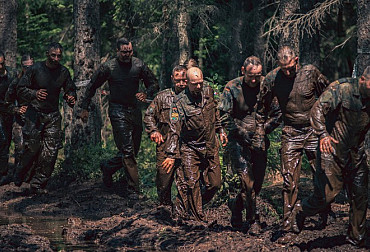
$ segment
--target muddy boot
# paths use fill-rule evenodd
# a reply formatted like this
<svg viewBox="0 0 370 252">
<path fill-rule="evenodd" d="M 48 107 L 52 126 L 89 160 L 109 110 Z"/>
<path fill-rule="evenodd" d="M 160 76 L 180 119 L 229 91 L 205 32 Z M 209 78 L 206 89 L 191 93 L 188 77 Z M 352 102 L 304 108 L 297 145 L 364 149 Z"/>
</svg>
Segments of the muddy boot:
<svg viewBox="0 0 370 252">
<path fill-rule="evenodd" d="M 6 185 L 11 183 L 13 180 L 12 176 L 8 175 L 1 177 L 0 182 L 0 186 Z"/>
<path fill-rule="evenodd" d="M 105 186 L 109 188 L 112 187 L 113 183 L 113 180 L 112 175 L 108 166 L 106 162 L 101 162 L 100 164 L 100 168 L 102 172 L 103 176 L 103 182 Z"/>
<path fill-rule="evenodd" d="M 233 228 L 237 229 L 241 229 L 243 225 L 242 216 L 242 208 L 238 202 L 237 198 L 233 199 L 229 199 L 228 204 L 228 206 L 232 213 L 230 221 Z"/>
<path fill-rule="evenodd" d="M 319 214 L 319 222 L 317 226 L 318 229 L 325 229 L 328 224 L 335 222 L 336 218 L 336 216 L 334 212 L 332 211 L 330 207 L 326 210 L 326 211 Z"/>
<path fill-rule="evenodd" d="M 304 226 L 304 224 L 306 217 L 301 210 L 296 215 L 294 219 L 294 222 L 292 226 L 292 231 L 297 234 L 299 234 L 302 230 Z"/>
</svg>

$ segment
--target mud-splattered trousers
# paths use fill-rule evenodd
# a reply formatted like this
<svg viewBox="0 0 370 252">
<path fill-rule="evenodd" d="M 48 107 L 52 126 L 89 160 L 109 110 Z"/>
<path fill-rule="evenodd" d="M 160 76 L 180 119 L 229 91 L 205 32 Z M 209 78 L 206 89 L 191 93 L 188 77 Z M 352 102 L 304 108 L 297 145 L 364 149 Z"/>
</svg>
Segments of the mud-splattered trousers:
<svg viewBox="0 0 370 252">
<path fill-rule="evenodd" d="M 327 91 L 326 90 L 312 108 L 311 119 L 312 126 L 316 134 L 323 138 L 330 135 L 339 142 L 338 144 L 331 142 L 334 149 L 334 153 L 321 153 L 319 160 L 318 170 L 315 175 L 314 194 L 302 201 L 303 215 L 310 216 L 322 212 L 334 199 L 344 186 L 347 192 L 350 206 L 349 215 L 349 225 L 347 233 L 347 237 L 348 241 L 355 245 L 364 245 L 366 237 L 366 213 L 368 205 L 368 167 L 366 162 L 365 147 L 365 137 L 370 128 L 370 98 L 362 99 L 357 80 L 349 78 L 343 78 L 331 84 Z M 333 129 L 328 129 L 327 117 L 335 120 Z"/>
<path fill-rule="evenodd" d="M 131 62 L 127 63 L 122 63 L 116 58 L 108 61 L 100 66 L 98 70 L 93 75 L 89 84 L 86 89 L 85 98 L 81 103 L 82 109 L 88 109 L 92 98 L 95 94 L 97 88 L 101 87 L 108 80 L 110 94 L 109 97 L 109 115 L 113 130 L 114 139 L 119 152 L 116 156 L 106 162 L 107 167 L 111 174 L 124 167 L 127 178 L 128 185 L 130 190 L 139 191 L 139 181 L 137 163 L 135 157 L 139 150 L 142 133 L 142 122 L 141 113 L 135 96 L 139 89 L 140 80 L 143 80 L 147 93 L 148 97 L 152 97 L 159 87 L 156 78 L 144 62 L 134 56 Z"/>
<path fill-rule="evenodd" d="M 5 96 L 8 89 L 11 83 L 16 77 L 16 71 L 10 68 L 6 67 L 5 66 L 6 72 L 5 76 L 0 76 L 0 178 L 6 175 L 8 171 L 8 165 L 9 149 L 11 140 L 13 116 L 8 105 L 5 101 Z"/>
<path fill-rule="evenodd" d="M 165 205 L 172 205 L 171 196 L 171 187 L 174 180 L 174 173 L 180 162 L 178 159 L 171 171 L 168 173 L 162 168 L 162 164 L 167 157 L 165 151 L 169 140 L 168 136 L 170 125 L 170 109 L 175 96 L 176 96 L 174 89 L 167 89 L 158 93 L 146 111 L 144 118 L 145 129 L 149 136 L 155 132 L 159 132 L 163 137 L 164 142 L 156 146 L 156 169 L 157 167 L 156 180 L 157 192 L 160 204 Z"/>
<path fill-rule="evenodd" d="M 37 189 L 45 187 L 53 171 L 58 151 L 62 147 L 61 138 L 61 116 L 59 110 L 59 96 L 62 88 L 64 91 L 64 99 L 66 99 L 66 95 L 77 97 L 76 92 L 76 87 L 72 80 L 69 72 L 67 68 L 61 65 L 54 69 L 47 68 L 45 61 L 41 62 L 37 62 L 27 70 L 18 83 L 17 92 L 17 96 L 23 101 L 28 102 L 29 105 L 25 114 L 25 125 L 23 126 L 24 148 L 21 159 L 16 168 L 15 177 L 15 181 L 21 183 L 31 167 L 33 166 L 35 170 L 30 182 L 31 188 Z M 36 92 L 40 89 L 45 89 L 48 94 L 45 100 L 41 101 L 36 98 Z"/>
<path fill-rule="evenodd" d="M 241 212 L 244 209 L 246 209 L 246 220 L 251 223 L 257 218 L 256 203 L 256 198 L 261 190 L 266 168 L 267 160 L 268 138 L 265 139 L 265 150 L 254 150 L 251 144 L 256 127 L 255 114 L 257 99 L 260 89 L 260 85 L 253 87 L 249 87 L 244 81 L 244 77 L 239 77 L 228 82 L 224 89 L 219 107 L 222 125 L 229 131 L 228 138 L 229 142 L 225 152 L 230 158 L 232 171 L 239 176 L 241 187 L 236 197 L 235 205 L 233 211 Z M 281 113 L 279 107 L 275 106 L 265 125 L 265 129 L 267 135 L 281 123 Z"/>
<path fill-rule="evenodd" d="M 182 164 L 176 171 L 176 177 L 175 179 L 178 192 L 175 205 L 175 212 L 179 217 L 187 218 L 190 212 L 196 220 L 203 220 L 202 202 L 204 204 L 211 200 L 221 185 L 221 175 L 218 151 L 219 146 L 216 133 L 224 133 L 220 120 L 216 102 L 214 99 L 213 89 L 207 85 L 204 85 L 200 97 L 194 98 L 190 93 L 188 87 L 175 98 L 171 111 L 170 141 L 166 152 L 169 157 L 174 157 L 181 158 Z M 203 182 L 203 190 L 201 190 L 201 182 Z"/>
<path fill-rule="evenodd" d="M 310 110 L 317 99 L 328 85 L 329 83 L 325 76 L 323 76 L 317 68 L 312 65 L 306 65 L 302 67 L 299 66 L 296 74 L 294 78 L 287 78 L 279 67 L 268 74 L 262 84 L 260 98 L 258 102 L 256 115 L 257 123 L 256 135 L 261 139 L 264 134 L 264 124 L 271 109 L 271 104 L 274 97 L 277 97 L 282 113 L 284 126 L 282 131 L 281 162 L 281 173 L 284 179 L 282 195 L 283 195 L 283 220 L 282 229 L 286 231 L 290 231 L 293 223 L 293 212 L 297 202 L 300 172 L 303 152 L 305 152 L 311 166 L 312 171 L 315 171 L 315 164 L 316 152 L 318 145 L 318 138 L 314 134 L 309 121 Z"/>
</svg>

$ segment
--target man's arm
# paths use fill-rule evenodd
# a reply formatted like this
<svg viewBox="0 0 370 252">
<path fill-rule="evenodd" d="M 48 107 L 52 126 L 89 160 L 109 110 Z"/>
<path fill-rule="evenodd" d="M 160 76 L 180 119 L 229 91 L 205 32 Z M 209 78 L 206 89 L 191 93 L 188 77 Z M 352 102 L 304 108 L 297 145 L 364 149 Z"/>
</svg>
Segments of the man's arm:
<svg viewBox="0 0 370 252">
<path fill-rule="evenodd" d="M 315 67 L 315 80 L 316 78 L 315 85 L 315 93 L 317 98 L 322 94 L 329 85 L 330 83 L 328 79 Z"/>
<path fill-rule="evenodd" d="M 38 90 L 30 88 L 32 84 L 32 80 L 36 70 L 34 67 L 31 67 L 21 78 L 19 81 L 17 89 L 17 95 L 20 99 L 24 100 L 29 103 L 30 102 L 37 98 L 37 92 Z"/>
<path fill-rule="evenodd" d="M 141 78 L 143 81 L 146 88 L 146 96 L 152 98 L 150 97 L 154 97 L 154 94 L 159 91 L 159 87 L 157 79 L 153 73 L 144 62 L 143 65 L 141 73 Z"/>
<path fill-rule="evenodd" d="M 275 97 L 272 102 L 270 112 L 269 111 L 268 117 L 264 125 L 264 128 L 265 134 L 269 134 L 276 128 L 281 124 L 282 120 L 282 113 L 278 102 L 276 97 Z"/>
<path fill-rule="evenodd" d="M 157 95 L 146 110 L 143 121 L 145 125 L 145 130 L 148 134 L 151 140 L 155 142 L 156 144 L 160 144 L 164 141 L 163 137 L 158 128 L 158 124 L 160 113 L 161 103 L 159 98 Z"/>
<path fill-rule="evenodd" d="M 220 111 L 220 117 L 221 125 L 226 128 L 229 132 L 233 131 L 238 130 L 233 118 L 232 118 L 231 114 L 233 110 L 233 97 L 230 88 L 226 86 L 223 91 L 221 98 L 221 101 L 218 107 Z"/>
<path fill-rule="evenodd" d="M 63 86 L 64 94 L 64 98 L 67 102 L 70 107 L 72 107 L 74 106 L 77 99 L 76 87 L 74 83 L 71 78 L 69 71 L 66 68 L 66 79 Z"/>
</svg>

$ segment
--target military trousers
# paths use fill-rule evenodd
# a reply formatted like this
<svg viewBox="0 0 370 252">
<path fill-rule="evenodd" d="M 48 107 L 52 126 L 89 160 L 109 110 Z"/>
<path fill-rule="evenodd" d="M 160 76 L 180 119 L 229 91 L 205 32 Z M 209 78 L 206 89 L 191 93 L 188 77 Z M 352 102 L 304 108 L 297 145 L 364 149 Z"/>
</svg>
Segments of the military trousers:
<svg viewBox="0 0 370 252">
<path fill-rule="evenodd" d="M 285 231 L 290 231 L 292 227 L 295 208 L 297 201 L 299 182 L 303 153 L 305 152 L 312 170 L 314 173 L 315 169 L 316 156 L 318 145 L 318 138 L 314 133 L 312 127 L 301 127 L 301 128 L 285 125 L 282 130 L 281 143 L 281 172 L 283 179 L 283 188 L 282 192 L 283 202 L 283 220 L 282 229 Z"/>
<path fill-rule="evenodd" d="M 9 149 L 11 140 L 12 130 L 13 116 L 12 116 L 5 114 L 4 115 L 0 115 L 0 177 L 7 175 L 8 171 L 8 167 Z"/>
<path fill-rule="evenodd" d="M 342 190 L 343 186 L 347 192 L 350 206 L 349 215 L 349 224 L 347 234 L 347 238 L 353 245 L 361 245 L 366 240 L 366 215 L 368 204 L 368 167 L 366 161 L 366 156 L 363 148 L 358 149 L 356 148 L 350 149 L 342 143 L 335 144 L 335 154 L 319 153 L 318 159 L 320 162 L 320 166 L 315 174 L 314 183 L 314 193 L 309 197 L 302 200 L 302 208 L 304 216 L 311 216 L 326 210 L 330 203 L 333 202 L 336 196 Z"/>
<path fill-rule="evenodd" d="M 218 151 L 209 156 L 205 156 L 201 153 L 183 143 L 180 150 L 182 164 L 176 171 L 176 176 L 175 180 L 178 193 L 175 205 L 175 213 L 181 218 L 188 218 L 190 212 L 195 219 L 200 221 L 204 218 L 202 206 L 210 201 L 221 186 L 221 171 Z"/>
</svg>

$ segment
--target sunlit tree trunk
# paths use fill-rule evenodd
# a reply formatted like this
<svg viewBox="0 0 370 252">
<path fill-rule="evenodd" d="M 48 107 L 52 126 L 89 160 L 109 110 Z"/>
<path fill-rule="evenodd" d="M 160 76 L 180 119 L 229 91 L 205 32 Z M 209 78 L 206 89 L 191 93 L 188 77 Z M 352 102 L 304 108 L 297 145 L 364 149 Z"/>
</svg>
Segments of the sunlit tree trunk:
<svg viewBox="0 0 370 252">
<path fill-rule="evenodd" d="M 357 0 L 357 50 L 358 54 L 357 61 L 357 74 L 358 76 L 362 74 L 366 67 L 370 65 L 370 5 L 368 0 Z"/>
<path fill-rule="evenodd" d="M 99 0 L 74 0 L 74 27 L 75 31 L 74 56 L 74 78 L 77 88 L 78 102 L 82 100 L 86 89 L 86 85 L 99 64 L 100 52 L 100 35 Z M 65 139 L 66 143 L 65 152 L 67 158 L 70 156 L 71 152 L 86 144 L 98 144 L 101 139 L 101 126 L 100 103 L 100 94 L 96 94 L 92 102 L 94 109 L 89 114 L 89 118 L 87 123 L 83 123 L 77 116 L 81 113 L 81 108 L 79 102 L 75 106 L 73 111 L 65 106 Z"/>
<path fill-rule="evenodd" d="M 177 27 L 178 31 L 179 49 L 179 63 L 182 64 L 188 59 L 191 57 L 190 42 L 188 30 L 188 26 L 190 25 L 191 19 L 190 21 L 190 16 L 188 12 L 188 4 L 189 4 L 187 0 L 178 0 L 178 9 L 179 13 L 178 14 Z"/>
<path fill-rule="evenodd" d="M 289 29 L 284 29 L 280 35 L 279 44 L 280 46 L 287 45 L 291 46 L 298 54 L 299 48 L 299 38 L 298 32 L 297 30 L 292 28 L 292 27 L 287 28 Z M 292 14 L 298 13 L 299 7 L 299 1 L 297 0 L 281 0 L 280 3 L 280 20 L 284 22 L 288 22 Z"/>
<path fill-rule="evenodd" d="M 160 89 L 162 90 L 171 86 L 171 83 L 167 80 L 169 80 L 168 76 L 170 72 L 169 71 L 169 67 L 170 69 L 168 62 L 169 49 L 168 43 L 169 45 L 170 25 L 170 18 L 169 11 L 170 13 L 169 7 L 170 4 L 168 0 L 164 0 L 166 1 L 163 1 L 162 12 L 162 48 L 161 65 L 160 78 L 159 85 L 160 83 Z"/>
<path fill-rule="evenodd" d="M 16 18 L 17 10 L 17 0 L 0 0 L 0 49 L 5 53 L 6 61 L 6 65 L 13 67 L 16 67 L 16 62 L 17 40 L 17 16 Z"/>
</svg>

